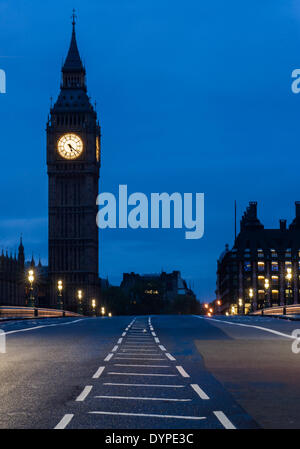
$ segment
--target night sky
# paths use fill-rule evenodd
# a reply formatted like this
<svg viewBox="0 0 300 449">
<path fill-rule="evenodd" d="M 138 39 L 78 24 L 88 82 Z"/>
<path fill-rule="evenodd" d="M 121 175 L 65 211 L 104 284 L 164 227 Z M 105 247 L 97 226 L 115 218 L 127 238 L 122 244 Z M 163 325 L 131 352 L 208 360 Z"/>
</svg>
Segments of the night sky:
<svg viewBox="0 0 300 449">
<path fill-rule="evenodd" d="M 102 164 L 100 178 L 100 191 L 117 192 L 119 184 L 128 184 L 128 192 L 205 192 L 205 236 L 200 240 L 184 240 L 184 230 L 106 230 L 100 232 L 100 275 L 118 285 L 124 272 L 136 271 L 141 273 L 180 270 L 184 278 L 193 285 L 199 299 L 210 300 L 214 298 L 216 262 L 226 243 L 232 245 L 234 234 L 234 199 L 237 199 L 238 220 L 249 202 L 257 199 L 259 216 L 266 227 L 276 227 L 280 218 L 292 219 L 294 215 L 294 201 L 299 200 L 300 96 L 291 92 L 291 71 L 300 67 L 300 2 L 295 0 L 207 1 L 150 0 L 0 1 L 0 68 L 7 72 L 7 94 L 0 96 L 1 155 L 0 174 L 1 197 L 0 206 L 0 247 L 14 251 L 22 232 L 27 259 L 33 254 L 47 264 L 47 186 L 45 126 L 50 105 L 50 95 L 56 100 L 59 90 L 61 66 L 70 42 L 72 9 L 76 7 L 78 47 L 87 69 L 88 92 L 96 103 L 102 129 Z"/>
</svg>

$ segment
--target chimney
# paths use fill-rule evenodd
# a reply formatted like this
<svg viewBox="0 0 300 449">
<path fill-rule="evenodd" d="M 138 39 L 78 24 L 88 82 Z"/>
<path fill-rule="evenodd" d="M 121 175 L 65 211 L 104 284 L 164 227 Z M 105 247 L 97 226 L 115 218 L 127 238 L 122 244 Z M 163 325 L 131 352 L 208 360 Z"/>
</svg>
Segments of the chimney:
<svg viewBox="0 0 300 449">
<path fill-rule="evenodd" d="M 287 220 L 285 219 L 280 219 L 280 229 L 281 231 L 285 231 L 287 229 L 286 226 Z"/>
</svg>

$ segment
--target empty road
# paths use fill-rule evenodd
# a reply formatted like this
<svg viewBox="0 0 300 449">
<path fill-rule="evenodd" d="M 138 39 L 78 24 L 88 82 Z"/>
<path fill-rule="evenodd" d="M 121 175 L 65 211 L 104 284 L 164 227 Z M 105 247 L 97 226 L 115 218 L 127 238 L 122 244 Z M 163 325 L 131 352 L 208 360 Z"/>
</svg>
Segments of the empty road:
<svg viewBox="0 0 300 449">
<path fill-rule="evenodd" d="M 129 317 L 35 320 L 0 323 L 6 337 L 6 353 L 0 353 L 0 428 L 77 429 L 91 428 L 116 429 L 212 429 L 299 428 L 300 416 L 300 354 L 292 353 L 291 346 L 294 340 L 291 334 L 297 326 L 296 322 L 257 317 L 218 317 L 214 319 L 192 316 L 146 316 L 142 317 Z"/>
</svg>

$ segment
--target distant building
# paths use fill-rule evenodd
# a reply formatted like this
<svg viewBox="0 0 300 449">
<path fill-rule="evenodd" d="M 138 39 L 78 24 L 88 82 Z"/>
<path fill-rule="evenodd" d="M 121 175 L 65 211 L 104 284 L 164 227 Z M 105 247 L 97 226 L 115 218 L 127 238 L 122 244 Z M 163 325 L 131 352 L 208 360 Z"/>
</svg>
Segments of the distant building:
<svg viewBox="0 0 300 449">
<path fill-rule="evenodd" d="M 280 225 L 278 229 L 265 229 L 257 216 L 257 202 L 250 202 L 240 222 L 240 231 L 232 249 L 226 246 L 217 263 L 217 300 L 221 300 L 220 310 L 224 313 L 239 313 L 262 308 L 268 306 L 282 305 L 295 303 L 299 303 L 300 273 L 300 202 L 296 202 L 296 215 L 292 223 L 287 227 L 286 220 L 280 220 Z"/>
<path fill-rule="evenodd" d="M 171 273 L 162 272 L 159 274 L 146 274 L 142 275 L 134 273 L 123 273 L 123 280 L 120 287 L 125 291 L 131 293 L 135 300 L 142 300 L 145 298 L 159 298 L 165 300 L 173 300 L 179 295 L 189 295 L 195 297 L 194 293 L 188 287 L 186 281 L 182 279 L 180 271 L 174 271 Z"/>
<path fill-rule="evenodd" d="M 21 239 L 18 251 L 18 257 L 15 255 L 8 255 L 8 253 L 4 254 L 3 249 L 0 258 L 0 305 L 9 305 L 13 306 L 24 305 L 25 297 L 25 289 L 24 266 L 25 261 L 24 256 L 24 249 L 23 244 Z"/>
</svg>

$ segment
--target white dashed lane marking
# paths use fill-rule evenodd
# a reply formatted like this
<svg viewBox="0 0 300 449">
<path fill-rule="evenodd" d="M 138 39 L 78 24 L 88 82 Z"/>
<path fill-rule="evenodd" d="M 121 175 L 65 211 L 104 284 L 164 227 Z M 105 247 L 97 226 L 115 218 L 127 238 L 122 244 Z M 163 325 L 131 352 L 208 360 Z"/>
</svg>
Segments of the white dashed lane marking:
<svg viewBox="0 0 300 449">
<path fill-rule="evenodd" d="M 88 413 L 93 414 L 108 415 L 129 416 L 152 417 L 157 418 L 174 419 L 195 420 L 203 420 L 207 418 L 205 417 L 186 416 L 174 415 L 167 415 L 153 414 L 133 413 L 116 412 L 100 411 L 93 411 Z"/>
<path fill-rule="evenodd" d="M 113 353 L 109 353 L 104 360 L 105 361 L 107 362 L 108 361 L 112 358 L 114 354 Z"/>
<path fill-rule="evenodd" d="M 147 397 L 139 397 L 119 396 L 108 396 L 102 395 L 104 396 L 95 396 L 95 398 L 99 398 L 104 399 L 106 398 L 111 399 L 132 400 L 136 400 L 155 401 L 161 401 L 180 402 L 188 402 L 192 400 L 190 399 L 177 399 L 162 397 L 163 398 Z"/>
<path fill-rule="evenodd" d="M 65 429 L 66 427 L 70 422 L 74 416 L 74 414 L 66 414 L 61 420 L 55 427 L 54 429 Z"/>
<path fill-rule="evenodd" d="M 236 429 L 236 428 L 233 424 L 222 411 L 213 411 L 214 414 L 224 427 L 226 429 Z"/>
<path fill-rule="evenodd" d="M 168 377 L 177 377 L 177 375 L 175 374 L 163 374 L 145 373 L 131 373 L 113 372 L 108 372 L 108 374 L 113 375 L 118 375 L 135 376 L 141 376 L 145 377 L 145 376 Z"/>
<path fill-rule="evenodd" d="M 208 400 L 210 399 L 208 395 L 200 388 L 198 384 L 191 384 L 191 386 L 196 393 L 197 393 L 200 398 L 204 400 Z"/>
<path fill-rule="evenodd" d="M 93 376 L 94 379 L 98 379 L 101 375 L 103 372 L 105 368 L 106 367 L 103 366 L 99 367 L 95 374 Z"/>
<path fill-rule="evenodd" d="M 80 402 L 84 401 L 88 395 L 91 391 L 93 387 L 94 386 L 85 386 L 82 392 L 81 393 L 76 399 L 77 403 L 78 401 Z"/>
<path fill-rule="evenodd" d="M 184 370 L 182 366 L 176 366 L 176 368 L 182 376 L 183 377 L 187 378 L 190 377 L 185 370 Z"/>
<path fill-rule="evenodd" d="M 115 363 L 114 366 L 119 366 L 136 367 L 149 367 L 166 368 L 171 368 L 167 365 L 153 365 L 149 364 L 145 365 L 139 364 L 123 364 Z"/>
</svg>

